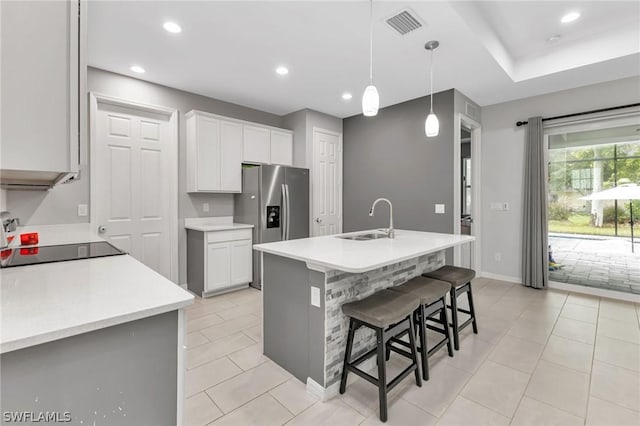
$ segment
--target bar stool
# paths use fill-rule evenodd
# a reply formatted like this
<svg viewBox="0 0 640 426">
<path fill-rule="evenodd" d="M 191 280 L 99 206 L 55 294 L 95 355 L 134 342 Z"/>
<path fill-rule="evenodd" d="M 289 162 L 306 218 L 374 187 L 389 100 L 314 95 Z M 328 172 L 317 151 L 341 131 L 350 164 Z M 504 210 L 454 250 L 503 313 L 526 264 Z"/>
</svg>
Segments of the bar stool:
<svg viewBox="0 0 640 426">
<path fill-rule="evenodd" d="M 475 270 L 454 266 L 446 265 L 436 270 L 422 275 L 426 277 L 447 282 L 451 284 L 450 297 L 451 303 L 453 336 L 455 349 L 459 351 L 459 332 L 471 323 L 474 334 L 478 334 L 477 324 L 474 306 L 471 286 L 471 282 L 475 276 Z M 464 309 L 457 307 L 457 296 L 466 293 L 468 298 L 469 310 Z M 463 323 L 459 325 L 458 316 L 458 311 L 470 315 L 470 318 Z"/>
<path fill-rule="evenodd" d="M 429 381 L 429 373 L 428 358 L 446 345 L 449 357 L 453 357 L 453 352 L 448 325 L 446 298 L 452 287 L 449 283 L 426 277 L 420 276 L 414 278 L 403 284 L 389 289 L 391 290 L 407 294 L 419 299 L 420 305 L 414 313 L 414 322 L 417 327 L 420 344 L 418 350 L 421 354 L 423 379 Z M 442 339 L 429 350 L 426 329 L 435 331 L 443 335 Z M 390 342 L 407 347 L 407 342 L 393 338 Z M 387 359 L 391 350 L 396 350 L 391 344 L 387 349 Z M 428 321 L 438 324 L 441 328 L 428 323 Z M 435 318 L 436 314 L 440 318 Z"/>
<path fill-rule="evenodd" d="M 358 301 L 347 303 L 342 306 L 342 312 L 350 318 L 349 329 L 340 387 L 340 394 L 344 394 L 346 386 L 348 373 L 353 372 L 378 387 L 379 392 L 380 420 L 385 423 L 387 419 L 387 393 L 412 372 L 415 372 L 416 384 L 420 387 L 422 383 L 419 373 L 417 351 L 414 334 L 413 313 L 419 306 L 419 301 L 413 297 L 397 292 L 389 290 L 381 290 L 368 297 Z M 394 337 L 399 338 L 406 334 L 409 336 L 411 352 L 399 351 L 402 355 L 410 359 L 412 363 L 387 384 L 386 371 L 385 348 L 389 340 Z M 352 362 L 351 358 L 355 331 L 363 326 L 375 330 L 377 343 L 376 347 L 365 353 Z M 357 365 L 377 354 L 378 374 L 377 379 L 364 371 L 357 368 Z"/>
</svg>

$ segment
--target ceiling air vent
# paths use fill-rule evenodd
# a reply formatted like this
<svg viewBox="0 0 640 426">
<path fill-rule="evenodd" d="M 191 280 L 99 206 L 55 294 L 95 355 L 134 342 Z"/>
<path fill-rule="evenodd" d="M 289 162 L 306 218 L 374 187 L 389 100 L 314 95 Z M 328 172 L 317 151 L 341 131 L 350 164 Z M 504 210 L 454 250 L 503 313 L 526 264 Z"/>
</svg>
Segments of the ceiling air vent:
<svg viewBox="0 0 640 426">
<path fill-rule="evenodd" d="M 422 27 L 422 23 L 413 15 L 406 9 L 391 17 L 386 20 L 387 24 L 389 25 L 401 35 L 404 35 Z"/>
</svg>

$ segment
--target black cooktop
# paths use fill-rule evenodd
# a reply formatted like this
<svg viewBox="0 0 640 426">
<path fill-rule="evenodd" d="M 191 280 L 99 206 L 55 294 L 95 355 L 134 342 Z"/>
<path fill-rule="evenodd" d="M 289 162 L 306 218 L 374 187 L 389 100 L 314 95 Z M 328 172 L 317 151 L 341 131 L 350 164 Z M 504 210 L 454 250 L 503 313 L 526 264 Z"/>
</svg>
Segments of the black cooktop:
<svg viewBox="0 0 640 426">
<path fill-rule="evenodd" d="M 0 251 L 0 267 L 4 268 L 37 264 L 57 262 L 111 256 L 127 254 L 107 242 L 90 242 L 84 243 L 49 246 L 16 247 Z"/>
</svg>

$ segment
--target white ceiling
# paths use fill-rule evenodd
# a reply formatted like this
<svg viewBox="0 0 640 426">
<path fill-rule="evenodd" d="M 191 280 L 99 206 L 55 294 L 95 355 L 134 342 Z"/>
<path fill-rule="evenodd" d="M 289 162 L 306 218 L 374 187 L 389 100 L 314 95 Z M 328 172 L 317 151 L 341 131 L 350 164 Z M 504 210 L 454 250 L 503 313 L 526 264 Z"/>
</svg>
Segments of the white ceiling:
<svg viewBox="0 0 640 426">
<path fill-rule="evenodd" d="M 278 114 L 286 114 L 306 107 L 341 117 L 359 114 L 361 94 L 368 82 L 368 2 L 364 1 L 224 1 L 149 1 L 103 2 L 94 1 L 89 3 L 89 65 Z M 434 91 L 456 88 L 483 106 L 496 103 L 640 74 L 640 1 L 535 2 L 374 1 L 374 80 L 381 96 L 381 107 L 427 95 L 428 56 L 423 47 L 426 40 L 437 39 L 441 44 L 435 53 Z M 423 22 L 424 27 L 401 37 L 385 23 L 386 19 L 407 7 Z M 572 9 L 581 12 L 582 18 L 570 24 L 559 24 L 561 16 Z M 168 19 L 182 25 L 182 34 L 169 34 L 161 26 Z M 141 64 L 147 71 L 142 77 L 128 70 L 132 64 Z M 277 65 L 286 65 L 291 73 L 283 77 L 274 73 Z M 353 100 L 346 102 L 340 98 L 344 90 L 353 93 Z M 562 36 L 558 42 L 548 43 L 546 38 L 556 34 Z"/>
</svg>

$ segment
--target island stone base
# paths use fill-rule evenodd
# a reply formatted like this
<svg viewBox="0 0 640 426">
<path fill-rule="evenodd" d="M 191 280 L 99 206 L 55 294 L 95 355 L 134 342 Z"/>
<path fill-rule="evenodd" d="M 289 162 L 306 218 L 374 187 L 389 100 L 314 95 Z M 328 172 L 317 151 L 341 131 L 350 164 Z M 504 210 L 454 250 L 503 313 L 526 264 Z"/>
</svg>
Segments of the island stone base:
<svg viewBox="0 0 640 426">
<path fill-rule="evenodd" d="M 399 285 L 414 277 L 441 267 L 445 264 L 445 250 L 357 274 L 334 270 L 327 270 L 295 260 L 263 252 L 264 351 L 267 356 L 307 384 L 307 390 L 325 400 L 337 395 L 342 369 L 348 329 L 348 318 L 341 312 L 341 306 L 345 303 L 364 298 L 379 290 Z M 376 345 L 372 330 L 360 329 L 355 336 L 353 353 L 355 358 Z M 320 307 L 309 304 L 314 291 L 320 291 Z"/>
</svg>

